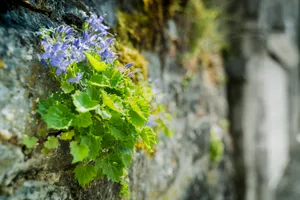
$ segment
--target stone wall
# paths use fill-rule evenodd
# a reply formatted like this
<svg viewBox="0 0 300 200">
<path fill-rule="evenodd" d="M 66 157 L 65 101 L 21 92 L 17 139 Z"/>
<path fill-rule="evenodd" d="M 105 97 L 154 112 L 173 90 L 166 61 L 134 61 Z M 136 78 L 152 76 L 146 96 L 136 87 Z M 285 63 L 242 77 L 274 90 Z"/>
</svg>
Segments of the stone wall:
<svg viewBox="0 0 300 200">
<path fill-rule="evenodd" d="M 1 2 L 0 29 L 0 145 L 0 199 L 6 200 L 79 199 L 119 199 L 120 185 L 106 180 L 96 180 L 84 189 L 80 187 L 73 177 L 71 161 L 71 157 L 68 153 L 68 144 L 62 143 L 58 151 L 54 155 L 48 156 L 41 155 L 38 148 L 29 154 L 21 143 L 23 135 L 36 135 L 38 116 L 35 111 L 38 98 L 43 98 L 56 89 L 55 81 L 48 76 L 47 69 L 38 62 L 37 55 L 40 51 L 38 38 L 36 32 L 42 27 L 52 27 L 63 23 L 74 24 L 80 24 L 85 12 L 91 10 L 99 14 L 107 13 L 106 22 L 114 28 L 117 24 L 117 9 L 133 12 L 138 5 L 138 1 L 96 0 L 79 1 L 75 0 L 64 0 L 60 1 L 48 0 L 38 1 L 6 0 Z M 132 199 L 217 199 L 231 199 L 230 177 L 231 169 L 227 152 L 230 148 L 228 135 L 226 129 L 221 125 L 226 116 L 226 105 L 224 85 L 215 83 L 213 74 L 224 76 L 221 62 L 211 69 L 196 63 L 197 69 L 187 82 L 186 71 L 179 56 L 185 51 L 180 45 L 182 28 L 175 19 L 171 18 L 164 22 L 161 33 L 164 37 L 163 44 L 159 45 L 152 50 L 142 51 L 149 62 L 149 71 L 151 79 L 160 79 L 161 90 L 166 94 L 166 100 L 169 110 L 175 114 L 171 126 L 174 130 L 174 136 L 170 138 L 161 135 L 156 154 L 151 158 L 138 150 L 129 172 L 129 179 Z M 220 163 L 215 164 L 211 162 L 209 155 L 210 147 L 210 133 L 213 128 L 225 145 L 225 153 Z M 221 61 L 220 56 L 215 54 L 215 59 Z M 283 76 L 282 81 L 288 81 Z"/>
</svg>

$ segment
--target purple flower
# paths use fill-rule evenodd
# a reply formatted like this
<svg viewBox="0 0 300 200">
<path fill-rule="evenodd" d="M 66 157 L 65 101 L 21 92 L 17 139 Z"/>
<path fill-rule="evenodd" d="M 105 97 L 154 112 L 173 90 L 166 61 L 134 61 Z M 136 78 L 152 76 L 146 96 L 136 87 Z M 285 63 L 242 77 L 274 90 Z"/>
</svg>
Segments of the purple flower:
<svg viewBox="0 0 300 200">
<path fill-rule="evenodd" d="M 133 67 L 131 66 L 135 63 L 133 62 L 129 62 L 131 63 L 128 63 L 124 66 L 127 68 Z"/>
<path fill-rule="evenodd" d="M 109 29 L 109 27 L 104 25 L 103 22 L 104 19 L 101 15 L 98 19 L 97 15 L 93 14 L 92 13 L 90 17 L 87 21 L 87 23 L 89 27 L 91 32 L 97 32 L 105 35 L 106 37 L 107 33 L 107 29 Z"/>
<path fill-rule="evenodd" d="M 62 25 L 54 29 L 44 29 L 39 32 L 42 38 L 41 46 L 42 45 L 45 52 L 39 57 L 43 64 L 48 65 L 50 64 L 51 66 L 56 68 L 56 74 L 59 75 L 66 72 L 68 67 L 72 63 L 77 63 L 82 61 L 86 59 L 85 52 L 98 52 L 99 55 L 102 61 L 109 63 L 112 63 L 116 57 L 116 53 L 112 49 L 115 40 L 113 35 L 107 32 L 108 27 L 103 24 L 103 17 L 92 14 L 86 21 L 87 28 L 82 32 L 80 33 L 71 27 L 67 25 Z"/>
<path fill-rule="evenodd" d="M 85 29 L 83 32 L 83 38 L 84 40 L 88 40 L 89 36 L 87 31 Z"/>
<path fill-rule="evenodd" d="M 71 84 L 75 83 L 79 84 L 80 80 L 82 79 L 83 75 L 82 73 L 78 73 L 77 71 L 76 75 L 77 76 L 73 78 L 69 78 L 68 80 Z"/>
<path fill-rule="evenodd" d="M 57 68 L 56 73 L 57 77 L 58 76 L 63 72 L 64 73 L 66 73 L 67 68 L 70 64 L 70 61 L 66 60 L 63 60 Z"/>
</svg>

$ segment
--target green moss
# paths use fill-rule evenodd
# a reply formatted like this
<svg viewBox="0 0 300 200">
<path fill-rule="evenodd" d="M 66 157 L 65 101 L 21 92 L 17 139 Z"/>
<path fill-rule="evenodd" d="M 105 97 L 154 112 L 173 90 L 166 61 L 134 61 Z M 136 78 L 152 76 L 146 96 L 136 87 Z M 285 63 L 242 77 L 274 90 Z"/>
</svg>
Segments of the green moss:
<svg viewBox="0 0 300 200">
<path fill-rule="evenodd" d="M 210 159 L 213 163 L 214 164 L 218 164 L 221 160 L 223 156 L 224 152 L 224 145 L 222 139 L 219 138 L 213 129 L 211 129 L 210 136 L 210 149 L 209 156 L 210 154 Z"/>
<path fill-rule="evenodd" d="M 117 34 L 121 41 L 126 41 L 125 44 L 133 46 L 139 49 L 154 49 L 155 45 L 160 43 L 162 39 L 163 29 L 165 25 L 165 21 L 174 15 L 177 8 L 178 10 L 178 0 L 169 1 L 169 3 L 166 3 L 162 0 L 143 0 L 142 6 L 133 13 L 128 13 L 121 11 L 117 11 L 118 19 L 118 23 Z"/>
<path fill-rule="evenodd" d="M 224 35 L 219 31 L 221 24 L 220 16 L 221 14 L 221 8 L 207 8 L 202 1 L 198 0 L 190 0 L 186 6 L 184 10 L 185 19 L 186 25 L 186 30 L 185 41 L 188 45 L 189 50 L 190 54 L 194 55 L 198 55 L 204 53 L 215 52 L 213 53 L 219 52 L 224 44 Z"/>
<path fill-rule="evenodd" d="M 133 74 L 133 79 L 136 81 L 143 79 L 141 80 L 147 80 L 148 78 L 148 62 L 144 56 L 136 49 L 132 47 L 127 46 L 121 43 L 118 43 L 114 46 L 116 46 L 116 48 L 119 53 L 118 61 L 119 59 L 120 64 L 124 65 L 131 62 L 134 62 L 134 65 L 129 69 L 133 72 L 138 72 Z"/>
<path fill-rule="evenodd" d="M 180 34 L 183 39 L 181 44 L 185 50 L 182 54 L 183 56 L 182 60 L 184 65 L 187 69 L 187 77 L 195 73 L 195 71 L 201 70 L 207 75 L 209 83 L 216 86 L 219 85 L 224 84 L 225 79 L 222 67 L 223 67 L 223 61 L 221 55 L 221 51 L 226 45 L 225 38 L 226 28 L 225 30 L 223 24 L 224 19 L 222 14 L 223 12 L 221 7 L 207 7 L 202 0 L 189 0 L 187 4 L 183 7 L 179 17 Z"/>
</svg>

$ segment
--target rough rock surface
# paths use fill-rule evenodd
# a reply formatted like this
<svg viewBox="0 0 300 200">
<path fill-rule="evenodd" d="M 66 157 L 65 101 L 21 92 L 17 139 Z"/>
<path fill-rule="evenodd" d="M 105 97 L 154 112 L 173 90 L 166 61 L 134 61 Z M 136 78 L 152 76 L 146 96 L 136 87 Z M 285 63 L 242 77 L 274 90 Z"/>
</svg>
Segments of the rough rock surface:
<svg viewBox="0 0 300 200">
<path fill-rule="evenodd" d="M 36 33 L 41 27 L 52 27 L 63 23 L 74 24 L 79 24 L 87 11 L 91 10 L 99 14 L 107 13 L 106 22 L 112 26 L 116 26 L 116 11 L 125 7 L 130 10 L 134 8 L 136 1 L 99 0 L 65 0 L 57 1 L 53 0 L 29 1 L 18 0 L 1 2 L 0 17 L 0 139 L 0 200 L 11 200 L 90 199 L 119 199 L 120 185 L 106 180 L 96 180 L 83 190 L 73 178 L 71 159 L 67 151 L 67 144 L 61 144 L 61 148 L 52 156 L 41 156 L 37 150 L 27 155 L 21 143 L 23 135 L 35 135 L 37 124 L 37 116 L 35 112 L 37 99 L 45 97 L 56 88 L 55 82 L 47 74 L 47 69 L 38 62 L 37 55 L 40 51 L 38 37 Z M 226 105 L 224 89 L 224 85 L 216 85 L 210 79 L 208 69 L 200 68 L 189 83 L 185 85 L 184 69 L 177 62 L 176 54 L 172 53 L 169 49 L 177 50 L 175 43 L 168 36 L 166 40 L 167 47 L 163 57 L 157 52 L 144 52 L 150 64 L 150 76 L 161 81 L 161 88 L 166 95 L 169 108 L 177 115 L 172 122 L 174 129 L 174 136 L 170 138 L 162 136 L 157 147 L 157 152 L 151 159 L 142 152 L 137 152 L 129 172 L 132 199 L 230 199 L 230 170 L 229 160 L 226 152 L 219 166 L 210 163 L 209 154 L 210 129 L 219 125 L 226 116 Z M 219 135 L 225 141 L 229 140 L 226 129 L 220 129 Z M 167 32 L 171 32 L 176 28 L 180 29 L 174 21 L 170 21 L 172 28 Z M 220 64 L 217 74 L 224 74 Z M 163 29 L 168 30 L 167 24 Z"/>
</svg>

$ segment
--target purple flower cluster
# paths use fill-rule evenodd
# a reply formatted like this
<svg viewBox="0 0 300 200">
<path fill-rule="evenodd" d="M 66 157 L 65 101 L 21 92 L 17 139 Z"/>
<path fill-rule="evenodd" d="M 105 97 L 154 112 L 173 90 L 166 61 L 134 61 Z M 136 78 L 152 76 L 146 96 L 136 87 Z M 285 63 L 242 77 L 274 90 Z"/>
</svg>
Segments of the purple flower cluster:
<svg viewBox="0 0 300 200">
<path fill-rule="evenodd" d="M 112 51 L 112 47 L 114 42 L 114 36 L 107 31 L 109 27 L 104 25 L 103 22 L 104 18 L 93 14 L 85 21 L 84 27 L 84 31 L 80 32 L 69 26 L 65 25 L 60 26 L 54 29 L 45 29 L 40 32 L 42 39 L 41 45 L 42 45 L 44 49 L 44 53 L 40 57 L 42 63 L 48 66 L 56 67 L 56 75 L 58 76 L 67 71 L 68 66 L 73 63 L 77 63 L 86 60 L 85 52 L 91 52 L 98 53 L 102 61 L 108 63 L 112 63 L 117 55 Z M 75 77 L 68 80 L 71 83 L 79 83 L 80 79 L 82 78 L 82 74 L 78 73 Z"/>
</svg>

